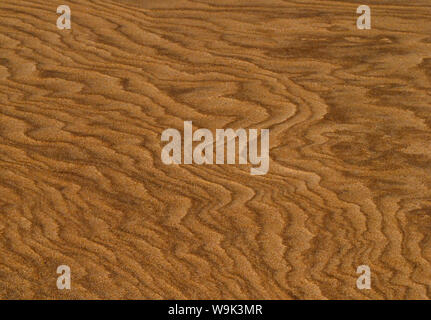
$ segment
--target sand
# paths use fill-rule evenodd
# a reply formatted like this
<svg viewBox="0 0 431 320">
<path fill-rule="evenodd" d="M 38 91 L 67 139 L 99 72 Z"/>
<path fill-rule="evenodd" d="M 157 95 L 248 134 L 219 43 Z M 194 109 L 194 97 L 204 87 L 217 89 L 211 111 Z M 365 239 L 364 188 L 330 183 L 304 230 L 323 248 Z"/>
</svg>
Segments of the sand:
<svg viewBox="0 0 431 320">
<path fill-rule="evenodd" d="M 0 299 L 427 299 L 431 297 L 431 8 L 429 1 L 378 1 L 256 0 L 104 1 L 1 0 L 0 5 Z M 181 131 L 184 121 L 192 121 L 194 128 L 270 129 L 270 165 L 267 175 L 251 176 L 249 165 L 165 165 L 161 160 L 161 132 L 171 127 Z M 357 7 L 361 4 L 369 5 L 372 11 L 372 30 L 356 29 Z M 71 6 L 71 30 L 58 30 L 56 8 L 62 4 Z M 358 290 L 356 268 L 368 264 L 372 273 L 371 290 Z M 71 266 L 71 290 L 57 290 L 57 266 Z"/>
</svg>

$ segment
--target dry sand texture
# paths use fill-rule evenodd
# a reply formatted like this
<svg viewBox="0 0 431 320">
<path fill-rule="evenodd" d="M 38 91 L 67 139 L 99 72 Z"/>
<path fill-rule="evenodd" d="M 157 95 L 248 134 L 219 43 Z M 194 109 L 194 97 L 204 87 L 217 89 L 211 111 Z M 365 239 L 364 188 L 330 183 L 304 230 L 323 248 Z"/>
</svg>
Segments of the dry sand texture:
<svg viewBox="0 0 431 320">
<path fill-rule="evenodd" d="M 431 297 L 431 5 L 429 0 L 329 1 L 303 0 L 252 0 L 104 1 L 0 0 L 0 298 L 7 299 L 27 298 L 210 299 L 236 298 L 241 299 L 398 299 Z M 180 128 L 189 119 L 196 128 L 270 128 L 270 162 L 269 174 L 251 177 L 248 165 L 164 165 L 161 161 L 161 132 L 168 128 Z M 73 289 L 60 291 L 56 286 L 56 267 L 62 264 L 71 266 Z M 372 7 L 372 30 L 356 29 L 356 9 L 361 3 Z M 356 266 L 368 264 L 372 272 L 372 290 L 356 289 Z M 72 9 L 72 30 L 58 30 L 56 8 L 65 3 Z"/>
</svg>

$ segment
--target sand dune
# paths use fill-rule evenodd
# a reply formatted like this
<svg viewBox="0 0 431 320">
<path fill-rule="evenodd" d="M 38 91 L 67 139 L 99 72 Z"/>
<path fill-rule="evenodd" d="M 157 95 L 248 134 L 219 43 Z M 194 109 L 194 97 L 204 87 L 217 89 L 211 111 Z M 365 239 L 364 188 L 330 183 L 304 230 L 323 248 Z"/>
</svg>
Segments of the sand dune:
<svg viewBox="0 0 431 320">
<path fill-rule="evenodd" d="M 372 30 L 356 30 L 356 1 L 279 0 L 73 1 L 61 2 L 49 0 L 22 1 L 2 0 L 0 4 L 0 298 L 7 299 L 423 299 L 431 298 L 431 8 L 429 1 L 365 1 L 372 9 Z M 161 133 L 168 128 L 182 129 L 183 121 L 192 121 L 195 128 L 270 128 L 270 167 L 267 175 L 251 176 L 249 165 L 165 165 L 161 160 Z M 369 264 L 372 272 L 372 290 L 356 289 L 356 267 Z M 57 30 L 57 6 L 67 3 L 72 11 L 72 30 Z M 63 264 L 71 266 L 72 290 L 58 290 L 56 268 Z"/>
</svg>

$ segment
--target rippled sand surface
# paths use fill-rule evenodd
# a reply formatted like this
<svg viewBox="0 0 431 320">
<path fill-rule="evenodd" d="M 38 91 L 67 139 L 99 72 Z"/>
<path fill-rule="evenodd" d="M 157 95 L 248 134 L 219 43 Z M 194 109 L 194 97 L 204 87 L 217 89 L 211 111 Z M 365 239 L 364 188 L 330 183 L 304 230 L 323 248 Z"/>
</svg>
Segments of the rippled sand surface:
<svg viewBox="0 0 431 320">
<path fill-rule="evenodd" d="M 431 298 L 431 7 L 430 1 L 381 1 L 253 0 L 105 1 L 0 0 L 0 298 L 5 299 L 425 299 Z M 183 121 L 191 120 L 196 128 L 270 128 L 270 168 L 267 175 L 251 176 L 247 165 L 164 165 L 161 161 L 161 132 L 169 127 L 182 131 Z M 356 30 L 356 9 L 362 3 L 372 7 L 372 30 Z M 357 266 L 366 264 L 372 269 L 372 290 L 356 289 Z M 71 6 L 72 30 L 58 30 L 56 8 L 63 3 Z M 63 264 L 71 266 L 72 290 L 58 290 L 56 268 Z"/>
</svg>

